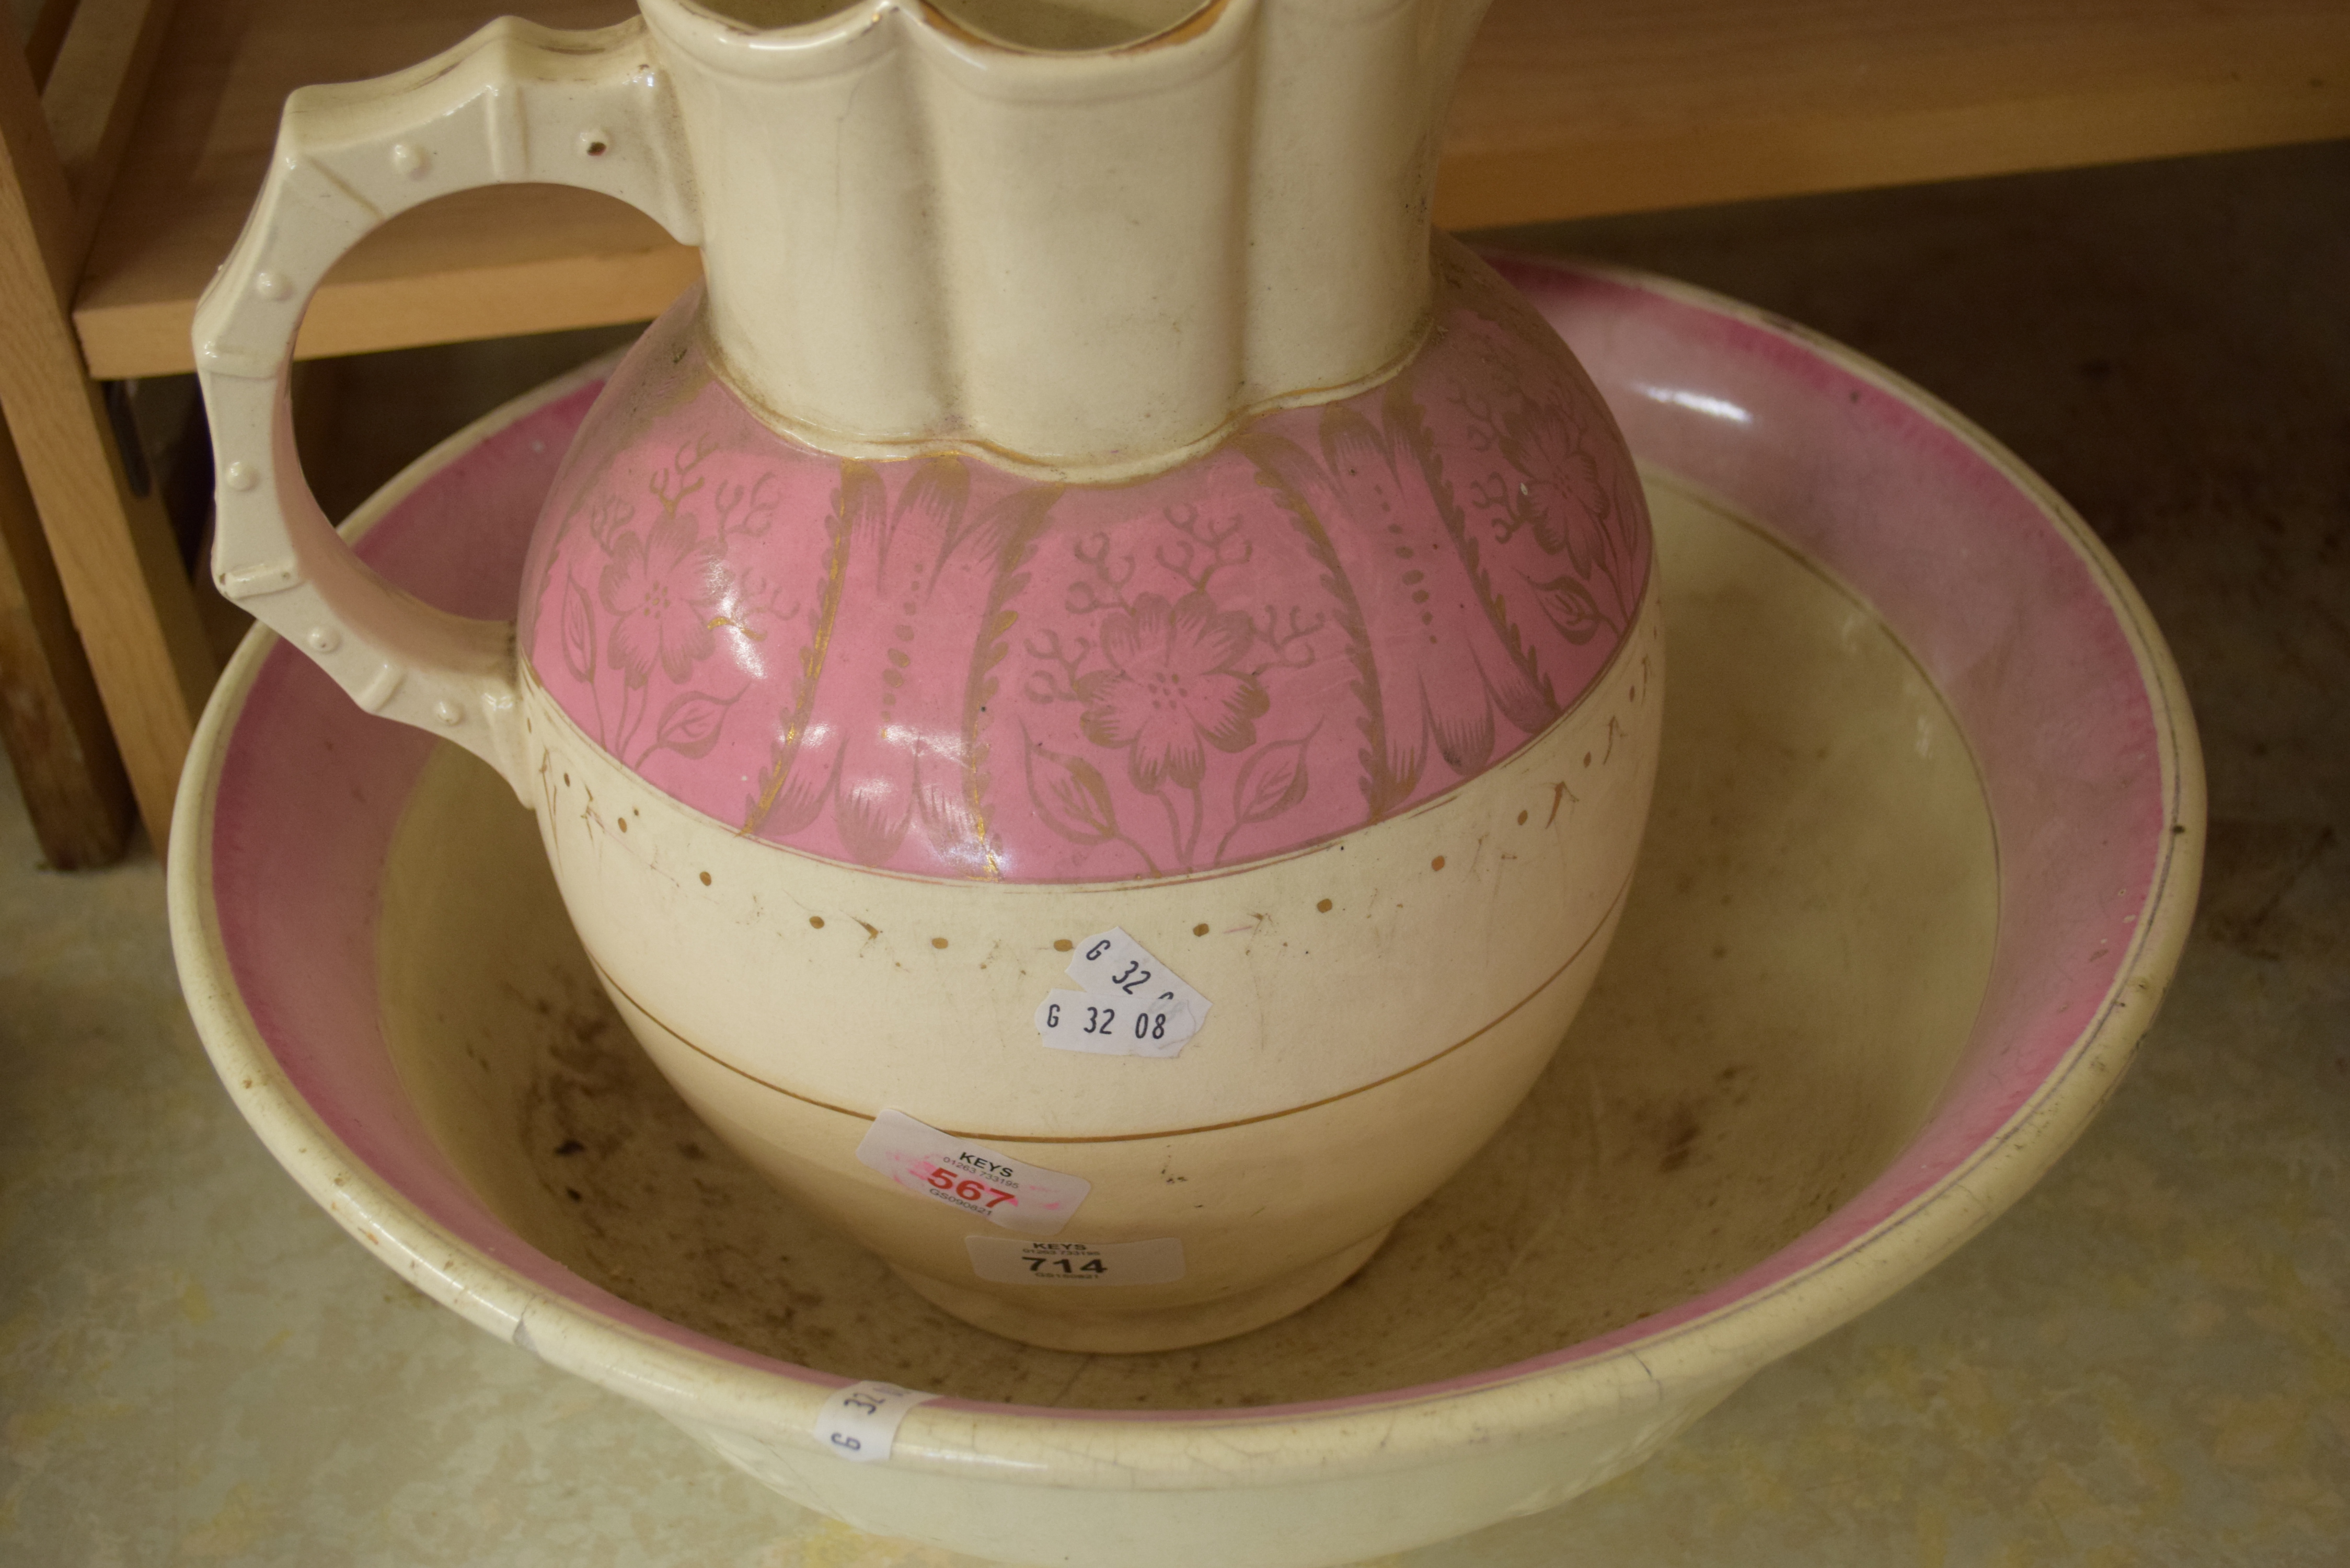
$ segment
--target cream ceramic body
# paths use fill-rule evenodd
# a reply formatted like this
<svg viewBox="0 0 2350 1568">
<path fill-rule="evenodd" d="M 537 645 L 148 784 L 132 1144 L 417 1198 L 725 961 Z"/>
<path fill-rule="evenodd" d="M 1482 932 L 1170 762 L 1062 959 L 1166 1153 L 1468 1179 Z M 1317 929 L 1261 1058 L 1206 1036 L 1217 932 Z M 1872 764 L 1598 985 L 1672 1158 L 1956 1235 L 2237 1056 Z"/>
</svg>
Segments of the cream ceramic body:
<svg viewBox="0 0 2350 1568">
<path fill-rule="evenodd" d="M 1115 1350 L 1235 1333 L 1304 1303 L 1351 1273 L 1395 1220 L 1482 1146 L 1543 1068 L 1591 984 L 1627 891 L 1654 774 L 1657 703 L 1638 683 L 1662 671 L 1653 615 L 1642 623 L 1627 680 L 1473 783 L 1398 818 L 1227 874 L 1113 884 L 947 882 L 885 876 L 722 832 L 613 762 L 533 693 L 533 734 L 542 747 L 540 827 L 580 939 L 631 1030 L 703 1118 L 786 1190 L 897 1262 L 917 1290 L 972 1320 L 1041 1345 Z M 858 1141 L 885 1106 L 1094 1187 L 1061 1239 L 1102 1242 L 1178 1237 L 1184 1248 L 1184 1280 L 1037 1303 L 1034 1289 L 974 1281 L 962 1239 L 987 1231 L 959 1210 L 911 1197 L 854 1158 Z M 1171 1060 L 1043 1051 L 1030 1019 L 1068 961 L 1067 944 L 1120 925 L 1215 1003 L 1211 1027 Z"/>
<path fill-rule="evenodd" d="M 1217 0 L 1197 10 L 1107 3 L 1045 18 L 975 0 L 934 10 L 875 0 L 761 31 L 681 0 L 648 0 L 644 22 L 574 36 L 504 22 L 404 77 L 297 95 L 255 217 L 198 315 L 222 482 L 217 577 L 369 708 L 450 736 L 495 764 L 531 808 L 597 972 L 650 1054 L 712 1125 L 797 1199 L 877 1249 L 932 1301 L 1020 1338 L 1083 1349 L 1143 1349 L 1241 1333 L 1330 1289 L 1490 1135 L 1539 1072 L 1590 984 L 1624 899 L 1655 774 L 1662 670 L 1646 504 L 1612 418 L 1555 332 L 1482 264 L 1426 227 L 1435 134 L 1477 0 Z M 291 462 L 282 371 L 306 291 L 338 250 L 388 213 L 463 184 L 557 179 L 622 195 L 703 246 L 707 274 L 616 370 L 546 499 L 513 627 L 440 616 L 392 593 L 333 541 Z M 1092 1186 L 1060 1241 L 1180 1243 L 1180 1279 L 1076 1290 L 982 1281 L 963 1242 L 990 1226 L 859 1164 L 858 1142 L 886 1109 Z M 1166 1058 L 1047 1050 L 1032 1021 L 1079 942 L 1118 927 L 1213 1004 L 1198 1037 Z"/>
<path fill-rule="evenodd" d="M 822 1232 L 710 1140 L 630 1047 L 561 916 L 534 825 L 498 781 L 411 730 L 370 722 L 298 651 L 256 633 L 231 664 L 200 728 L 175 824 L 171 911 L 184 992 L 228 1094 L 296 1180 L 405 1282 L 522 1351 L 648 1406 L 790 1498 L 883 1535 L 990 1559 L 1134 1568 L 1320 1568 L 1403 1551 L 1562 1501 L 1636 1463 L 1758 1369 L 1908 1286 L 2021 1198 L 2095 1115 L 2154 1017 L 2193 916 L 2204 819 L 2200 760 L 2178 676 L 2138 598 L 2082 521 L 1978 430 L 1887 373 L 1762 314 L 1651 279 L 1513 263 L 1506 270 L 1585 355 L 1647 465 L 1660 519 L 1675 684 L 1659 806 L 1614 953 L 1567 1044 L 1492 1145 L 1397 1230 L 1351 1286 L 1250 1335 L 1161 1355 L 1083 1356 L 1014 1345 L 929 1310 L 867 1252 Z M 371 564 L 447 610 L 491 615 L 520 591 L 531 524 L 594 391 L 592 373 L 500 412 L 415 466 L 354 520 Z M 814 1429 L 826 1401 L 859 1378 L 888 1378 L 941 1396 L 909 1414 L 887 1463 L 845 1464 Z"/>
</svg>

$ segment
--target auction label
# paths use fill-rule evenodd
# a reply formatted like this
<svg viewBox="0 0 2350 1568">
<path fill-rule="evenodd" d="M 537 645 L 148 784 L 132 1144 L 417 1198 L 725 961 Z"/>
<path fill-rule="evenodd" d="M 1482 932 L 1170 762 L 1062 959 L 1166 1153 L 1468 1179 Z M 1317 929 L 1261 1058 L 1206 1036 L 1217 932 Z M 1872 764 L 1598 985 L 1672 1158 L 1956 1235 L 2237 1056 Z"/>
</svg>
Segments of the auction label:
<svg viewBox="0 0 2350 1568">
<path fill-rule="evenodd" d="M 1201 1029 L 1212 1004 L 1121 929 L 1112 928 L 1080 943 L 1066 971 L 1083 990 L 1052 992 L 1037 1007 L 1034 1021 L 1043 1044 L 1055 1048 L 1093 1054 L 1172 1057 Z"/>
<path fill-rule="evenodd" d="M 1053 1048 L 1101 1054 L 1174 1055 L 1197 1030 L 1189 1010 L 1173 1002 L 1130 1002 L 1116 993 L 1101 994 L 1055 990 L 1038 1006 L 1034 1022 L 1044 1044 Z"/>
<path fill-rule="evenodd" d="M 1085 992 L 1097 995 L 1118 994 L 1136 1002 L 1173 1002 L 1187 1010 L 1196 1025 L 1204 1024 L 1211 1005 L 1206 998 L 1176 975 L 1120 928 L 1112 928 L 1080 943 L 1066 971 Z"/>
<path fill-rule="evenodd" d="M 867 1462 L 887 1459 L 893 1447 L 896 1433 L 906 1414 L 915 1406 L 939 1397 L 934 1394 L 908 1389 L 890 1383 L 868 1380 L 840 1389 L 821 1407 L 813 1429 L 817 1439 L 830 1453 L 851 1461 Z"/>
<path fill-rule="evenodd" d="M 1031 1241 L 976 1235 L 964 1239 L 975 1273 L 982 1279 L 996 1282 L 1065 1286 L 1160 1284 L 1180 1281 L 1185 1272 L 1180 1241 L 1171 1238 L 1123 1242 Z"/>
<path fill-rule="evenodd" d="M 1041 1237 L 1058 1233 L 1090 1191 L 1090 1183 L 1081 1178 L 1039 1168 L 930 1127 L 898 1110 L 883 1109 L 857 1149 L 857 1159 L 908 1190 L 957 1207 L 1006 1229 Z"/>
</svg>

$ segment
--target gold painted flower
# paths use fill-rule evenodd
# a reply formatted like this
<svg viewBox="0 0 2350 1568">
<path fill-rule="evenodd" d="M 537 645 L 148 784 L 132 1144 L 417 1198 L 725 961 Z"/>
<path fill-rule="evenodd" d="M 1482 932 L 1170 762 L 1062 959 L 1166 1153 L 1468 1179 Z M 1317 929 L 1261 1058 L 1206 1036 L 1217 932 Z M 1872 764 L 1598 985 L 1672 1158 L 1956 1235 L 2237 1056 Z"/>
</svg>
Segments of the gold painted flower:
<svg viewBox="0 0 2350 1568">
<path fill-rule="evenodd" d="M 1232 668 L 1247 650 L 1255 634 L 1246 615 L 1218 611 L 1208 595 L 1193 592 L 1172 603 L 1157 594 L 1139 595 L 1129 610 L 1112 611 L 1102 622 L 1099 645 L 1111 668 L 1088 673 L 1076 681 L 1076 693 L 1087 703 L 1080 724 L 1088 740 L 1101 747 L 1128 750 L 1129 775 L 1139 789 L 1154 793 L 1164 778 L 1185 789 L 1196 787 L 1206 771 L 1204 742 L 1230 753 L 1255 743 L 1254 720 L 1266 712 L 1270 700 L 1255 678 Z"/>
<path fill-rule="evenodd" d="M 1499 443 L 1500 455 L 1521 475 L 1509 510 L 1520 525 L 1531 524 L 1542 549 L 1554 556 L 1565 550 L 1578 571 L 1587 574 L 1593 567 L 1586 535 L 1593 531 L 1609 506 L 1596 456 L 1582 444 L 1580 429 L 1565 409 L 1519 404 L 1502 419 Z"/>
<path fill-rule="evenodd" d="M 610 657 L 624 668 L 630 686 L 644 686 L 657 662 L 673 681 L 685 680 L 693 665 L 712 652 L 712 608 L 727 592 L 727 573 L 713 546 L 697 541 L 695 522 L 671 513 L 656 521 L 642 539 L 632 530 L 617 534 L 600 580 L 599 596 L 606 609 L 615 617 L 606 645 Z"/>
</svg>

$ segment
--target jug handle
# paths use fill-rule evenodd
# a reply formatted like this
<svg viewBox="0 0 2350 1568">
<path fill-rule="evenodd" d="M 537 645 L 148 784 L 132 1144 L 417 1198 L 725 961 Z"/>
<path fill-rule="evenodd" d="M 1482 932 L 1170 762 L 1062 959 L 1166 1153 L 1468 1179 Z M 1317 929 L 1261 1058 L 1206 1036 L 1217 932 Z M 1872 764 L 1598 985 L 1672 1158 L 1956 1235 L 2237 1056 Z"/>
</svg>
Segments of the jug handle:
<svg viewBox="0 0 2350 1568">
<path fill-rule="evenodd" d="M 640 18 L 593 32 L 557 31 L 506 16 L 439 56 L 397 74 L 361 82 L 303 88 L 289 97 L 262 193 L 234 248 L 198 305 L 192 339 L 213 436 L 216 480 L 214 577 L 221 592 L 309 655 L 365 710 L 448 736 L 490 762 L 525 801 L 515 625 L 442 612 L 391 585 L 361 562 L 325 517 L 300 468 L 290 414 L 289 377 L 297 329 L 316 286 L 341 254 L 387 219 L 433 197 L 484 184 L 525 182 L 568 184 L 616 196 L 648 213 L 681 244 L 699 244 L 700 223 L 682 130 Z"/>
</svg>

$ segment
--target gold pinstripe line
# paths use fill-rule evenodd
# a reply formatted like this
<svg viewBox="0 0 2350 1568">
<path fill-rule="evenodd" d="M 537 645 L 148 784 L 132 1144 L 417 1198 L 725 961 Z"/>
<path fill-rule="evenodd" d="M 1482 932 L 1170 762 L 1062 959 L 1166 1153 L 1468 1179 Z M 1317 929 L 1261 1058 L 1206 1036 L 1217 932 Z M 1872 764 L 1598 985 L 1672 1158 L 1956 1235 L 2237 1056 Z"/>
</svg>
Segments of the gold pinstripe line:
<svg viewBox="0 0 2350 1568">
<path fill-rule="evenodd" d="M 1549 976 L 1515 1003 L 1471 1033 L 1428 1057 L 1372 1082 L 1288 1108 L 1213 1124 L 1126 1135 L 1057 1137 L 995 1133 L 941 1127 L 949 1136 L 993 1143 L 1049 1144 L 1101 1144 L 1170 1138 L 1222 1130 L 1296 1115 L 1368 1092 L 1440 1062 L 1500 1025 L 1555 983 L 1586 950 L 1622 904 L 1633 878 L 1628 871 L 1607 909 L 1568 956 Z M 872 1120 L 877 1113 L 857 1110 L 793 1091 L 749 1073 L 704 1048 L 668 1024 L 626 990 L 600 961 L 589 953 L 589 962 L 611 988 L 672 1038 L 724 1070 L 771 1091 L 814 1106 L 861 1120 Z"/>
</svg>

